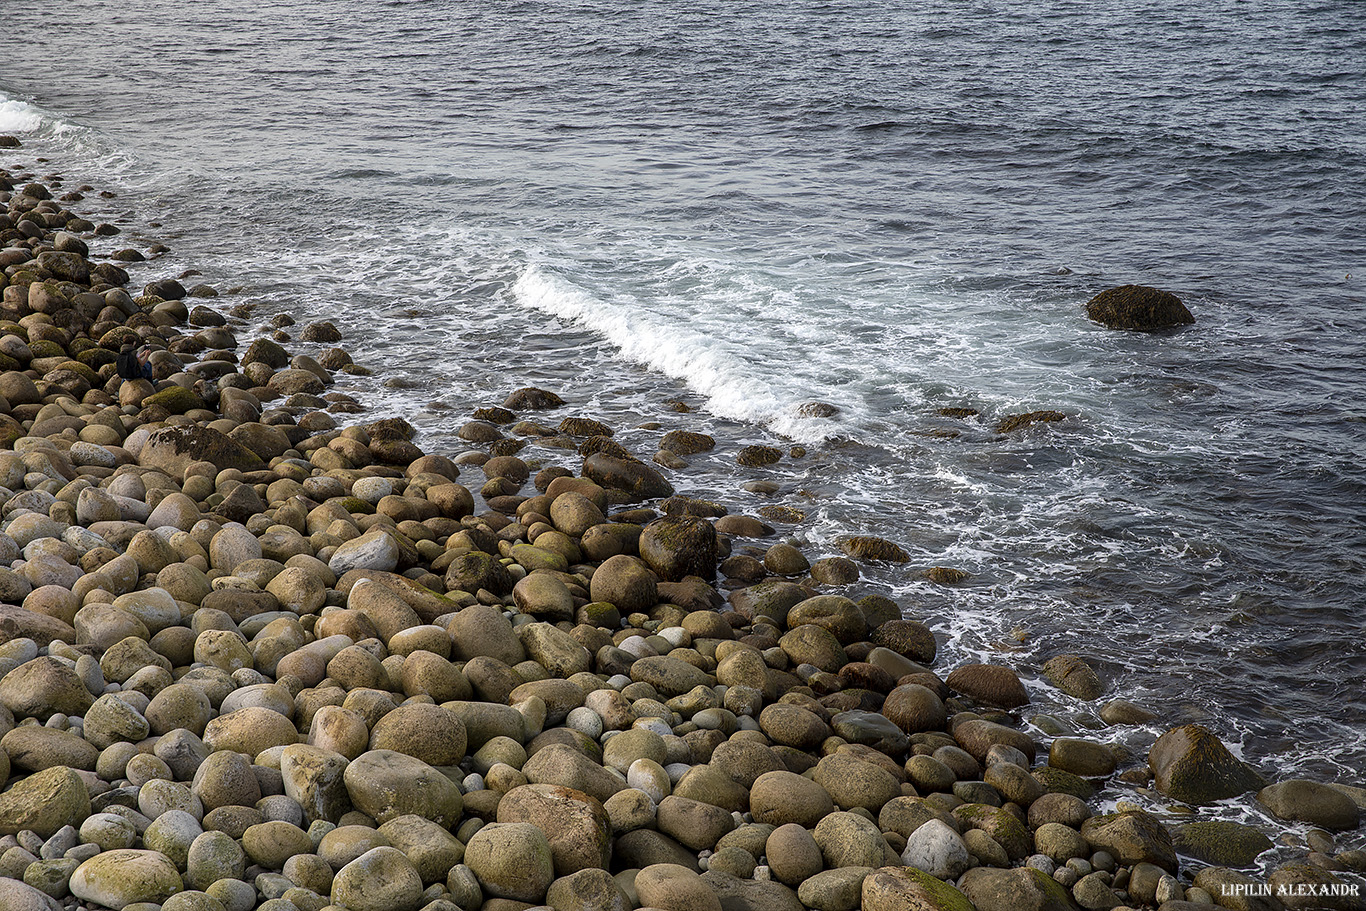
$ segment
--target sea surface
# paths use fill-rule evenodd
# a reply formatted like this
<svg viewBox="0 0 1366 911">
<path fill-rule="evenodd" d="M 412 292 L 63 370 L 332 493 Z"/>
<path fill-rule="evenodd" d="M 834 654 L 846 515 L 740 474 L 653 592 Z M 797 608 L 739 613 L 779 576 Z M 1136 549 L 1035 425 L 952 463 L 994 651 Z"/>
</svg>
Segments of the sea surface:
<svg viewBox="0 0 1366 911">
<path fill-rule="evenodd" d="M 1167 725 L 1199 720 L 1267 774 L 1366 784 L 1366 362 L 1366 18 L 1355 0 L 957 0 L 809 2 L 453 2 L 74 0 L 60 4 L 4 0 L 0 132 L 19 135 L 25 148 L 0 153 L 0 165 L 117 192 L 72 207 L 126 228 L 95 251 L 163 243 L 171 251 L 131 270 L 137 283 L 194 269 L 224 293 L 219 305 L 260 304 L 238 338 L 269 332 L 273 315 L 333 320 L 373 378 L 343 377 L 339 387 L 418 426 L 427 449 L 462 451 L 455 432 L 471 411 L 529 383 L 554 389 L 648 459 L 665 429 L 713 433 L 719 449 L 668 475 L 679 489 L 751 512 L 774 503 L 801 509 L 807 520 L 783 527 L 812 558 L 835 554 L 840 534 L 882 534 L 911 553 L 909 565 L 867 567 L 854 593 L 885 592 L 939 634 L 942 670 L 971 659 L 1010 662 L 1031 682 L 1035 711 L 1142 753 Z M 1176 292 L 1197 317 L 1194 326 L 1155 335 L 1105 330 L 1083 315 L 1095 292 L 1130 282 Z M 1160 711 L 1162 721 L 1122 733 L 1102 729 L 1093 705 L 1064 696 L 1038 681 L 1038 665 L 1059 652 L 1087 656 L 1115 694 Z M 806 450 L 764 470 L 736 467 L 734 452 L 752 442 Z M 992 429 L 1002 416 L 1039 409 L 1063 411 L 1067 419 L 1002 436 Z M 933 565 L 967 570 L 970 580 L 946 587 L 923 577 Z M 524 458 L 578 467 L 571 453 L 531 446 Z M 756 478 L 782 484 L 772 497 L 741 489 Z M 1161 807 L 1161 798 L 1113 788 L 1106 794 Z M 802 417 L 807 402 L 836 405 L 832 418 Z M 1231 804 L 1215 812 L 1255 821 L 1259 811 Z M 968 419 L 939 416 L 949 406 L 977 409 Z"/>
</svg>

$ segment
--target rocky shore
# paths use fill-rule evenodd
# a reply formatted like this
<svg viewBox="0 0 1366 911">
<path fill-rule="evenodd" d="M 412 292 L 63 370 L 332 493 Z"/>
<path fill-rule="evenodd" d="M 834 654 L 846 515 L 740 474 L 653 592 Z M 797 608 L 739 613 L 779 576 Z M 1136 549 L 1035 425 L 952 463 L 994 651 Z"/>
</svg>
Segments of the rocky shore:
<svg viewBox="0 0 1366 911">
<path fill-rule="evenodd" d="M 1033 720 L 1030 688 L 1005 664 L 940 665 L 935 632 L 886 598 L 859 591 L 860 564 L 906 561 L 895 541 L 849 537 L 838 555 L 805 554 L 779 532 L 793 517 L 777 509 L 751 517 L 673 490 L 688 457 L 716 446 L 704 433 L 670 432 L 644 460 L 614 441 L 613 429 L 542 388 L 519 388 L 499 403 L 472 403 L 464 453 L 424 453 L 403 419 L 359 420 L 361 403 L 332 389 L 336 372 L 360 373 L 326 321 L 298 331 L 310 354 L 290 354 L 289 316 L 250 340 L 251 303 L 218 307 L 214 288 L 165 276 L 132 290 L 123 266 L 156 251 L 117 248 L 116 229 L 74 215 L 83 193 L 17 170 L 0 170 L 0 865 L 2 911 L 103 908 L 137 911 L 506 911 L 546 907 L 562 911 L 851 911 L 1197 908 L 1214 904 L 1239 911 L 1366 907 L 1366 857 L 1359 831 L 1366 790 L 1339 783 L 1270 779 L 1198 725 L 1163 725 L 1160 712 L 1115 699 L 1085 659 L 1061 654 L 1027 673 L 1094 707 L 1103 725 L 1080 737 Z M 120 380 L 114 360 L 124 342 L 152 345 L 152 379 Z M 1137 725 L 1166 729 L 1144 757 L 1116 747 L 1108 734 Z M 1246 800 L 1279 826 L 1271 831 L 1222 819 L 1212 806 Z M 578 450 L 563 466 L 524 457 L 526 443 L 553 438 Z M 1126 801 L 1104 806 L 1096 795 L 1109 783 L 1175 809 L 1160 816 Z M 764 446 L 736 452 L 741 465 L 771 465 Z M 1276 846 L 1279 862 L 1269 871 L 1257 859 Z"/>
</svg>

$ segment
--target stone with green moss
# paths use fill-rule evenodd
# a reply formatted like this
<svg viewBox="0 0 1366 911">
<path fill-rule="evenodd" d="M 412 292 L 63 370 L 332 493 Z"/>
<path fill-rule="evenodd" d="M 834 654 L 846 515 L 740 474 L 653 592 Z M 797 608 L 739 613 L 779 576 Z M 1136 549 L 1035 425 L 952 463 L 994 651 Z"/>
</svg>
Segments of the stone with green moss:
<svg viewBox="0 0 1366 911">
<path fill-rule="evenodd" d="M 1234 822 L 1209 820 L 1193 822 L 1177 829 L 1173 837 L 1173 844 L 1178 852 L 1213 865 L 1239 868 L 1252 866 L 1259 855 L 1273 846 L 1271 840 L 1257 829 Z"/>
<path fill-rule="evenodd" d="M 1032 853 L 1033 844 L 1028 829 L 1017 819 L 1005 810 L 983 804 L 969 804 L 956 808 L 953 812 L 954 817 L 973 828 L 982 830 L 1002 846 L 1011 860 L 1020 860 Z"/>
<path fill-rule="evenodd" d="M 192 391 L 176 384 L 146 397 L 143 401 L 143 407 L 160 407 L 172 414 L 184 414 L 189 411 L 206 407 L 202 398 Z"/>
<path fill-rule="evenodd" d="M 1090 800 L 1095 794 L 1096 788 L 1084 779 L 1070 772 L 1050 766 L 1043 766 L 1032 770 L 1033 776 L 1042 784 L 1049 793 L 1059 793 L 1072 795 L 1084 800 Z"/>
</svg>

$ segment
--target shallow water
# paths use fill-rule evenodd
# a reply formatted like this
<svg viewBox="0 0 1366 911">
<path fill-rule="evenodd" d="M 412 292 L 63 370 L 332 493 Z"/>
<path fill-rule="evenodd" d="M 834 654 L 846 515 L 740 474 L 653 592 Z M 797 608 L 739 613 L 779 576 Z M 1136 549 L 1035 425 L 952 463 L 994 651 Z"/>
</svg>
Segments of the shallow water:
<svg viewBox="0 0 1366 911">
<path fill-rule="evenodd" d="M 96 251 L 164 241 L 172 252 L 132 271 L 138 282 L 195 268 L 236 302 L 260 302 L 258 331 L 273 312 L 336 321 L 352 354 L 381 375 L 342 383 L 383 412 L 408 416 L 432 449 L 459 450 L 454 433 L 469 411 L 529 382 L 561 391 L 575 412 L 608 420 L 626 446 L 648 456 L 660 431 L 632 429 L 646 420 L 715 434 L 722 446 L 673 477 L 677 487 L 752 510 L 771 502 L 799 507 L 809 519 L 789 528 L 812 558 L 834 552 L 839 534 L 880 533 L 908 549 L 909 566 L 870 568 L 857 591 L 886 591 L 940 634 L 945 669 L 971 656 L 1010 661 L 1028 677 L 1051 654 L 1075 651 L 1092 660 L 1115 692 L 1164 712 L 1162 725 L 1124 735 L 1139 752 L 1165 724 L 1201 719 L 1266 771 L 1360 782 L 1366 765 L 1365 413 L 1361 404 L 1366 165 L 1365 29 L 1351 2 L 1023 3 L 822 4 L 386 3 L 84 3 L 5 5 L 13 53 L 0 70 L 0 131 L 20 134 L 27 146 L 0 159 L 119 191 L 79 205 L 128 226 Z M 1081 305 L 1100 289 L 1136 281 L 1177 292 L 1197 316 L 1194 327 L 1153 335 L 1110 332 L 1085 320 Z M 763 471 L 736 468 L 733 452 L 751 442 L 805 445 L 808 454 Z M 1055 408 L 1068 419 L 1001 437 L 991 429 L 1002 415 Z M 1094 710 L 1038 684 L 1035 706 L 1088 727 Z M 973 579 L 947 588 L 919 575 L 931 565 L 965 568 Z M 739 484 L 759 476 L 783 482 L 774 499 L 744 493 Z M 832 420 L 799 416 L 811 400 L 839 406 Z M 530 448 L 526 457 L 573 465 L 568 453 Z M 947 406 L 978 408 L 978 418 L 939 417 Z"/>
</svg>

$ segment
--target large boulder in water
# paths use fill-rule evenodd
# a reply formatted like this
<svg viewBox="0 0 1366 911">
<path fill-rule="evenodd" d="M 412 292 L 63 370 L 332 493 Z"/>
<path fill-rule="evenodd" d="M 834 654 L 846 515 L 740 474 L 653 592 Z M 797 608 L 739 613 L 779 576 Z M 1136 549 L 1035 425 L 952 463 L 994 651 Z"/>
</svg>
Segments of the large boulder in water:
<svg viewBox="0 0 1366 911">
<path fill-rule="evenodd" d="M 1266 781 L 1248 765 L 1235 757 L 1211 731 L 1199 725 L 1189 724 L 1169 730 L 1158 739 L 1149 751 L 1149 761 L 1158 791 L 1169 797 L 1194 805 L 1203 805 L 1263 788 Z"/>
<path fill-rule="evenodd" d="M 1194 323 L 1194 317 L 1178 297 L 1168 292 L 1141 285 L 1126 285 L 1104 291 L 1092 298 L 1086 305 L 1087 316 L 1110 328 L 1151 331 Z"/>
<path fill-rule="evenodd" d="M 639 462 L 630 462 L 599 452 L 588 456 L 583 465 L 583 475 L 603 487 L 626 491 L 635 501 L 670 496 L 674 491 L 673 487 L 659 472 Z"/>
<path fill-rule="evenodd" d="M 674 515 L 661 518 L 647 524 L 642 531 L 639 546 L 641 559 L 664 581 L 677 582 L 689 576 L 697 576 L 708 580 L 714 576 L 717 560 L 717 534 L 711 523 L 705 519 L 686 515 Z"/>
</svg>

